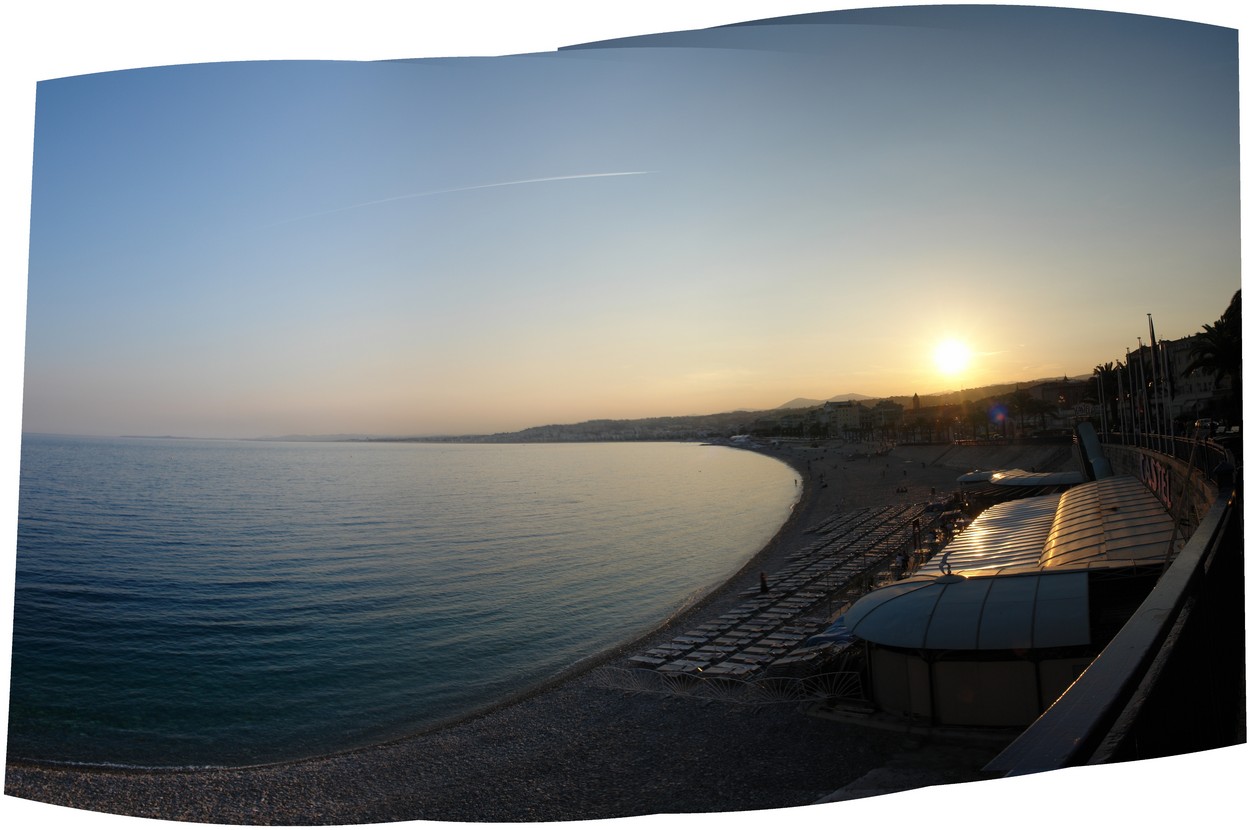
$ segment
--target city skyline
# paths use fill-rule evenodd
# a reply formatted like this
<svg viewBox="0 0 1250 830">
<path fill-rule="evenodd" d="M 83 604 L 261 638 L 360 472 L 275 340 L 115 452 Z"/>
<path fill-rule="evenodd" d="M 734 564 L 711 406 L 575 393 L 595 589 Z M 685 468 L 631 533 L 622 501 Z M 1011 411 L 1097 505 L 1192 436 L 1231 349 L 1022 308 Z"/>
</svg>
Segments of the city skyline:
<svg viewBox="0 0 1250 830">
<path fill-rule="evenodd" d="M 545 423 L 766 409 L 792 398 L 852 393 L 882 396 L 1085 373 L 1119 353 L 1153 310 L 1161 338 L 1185 337 L 1217 317 L 1239 284 L 1236 36 L 1233 30 L 1137 16 L 1002 7 L 860 11 L 784 25 L 734 26 L 527 55 L 379 62 L 239 62 L 140 69 L 50 80 L 39 85 L 34 158 L 23 427 L 26 431 L 235 437 L 295 433 L 443 434 L 501 432 Z M 968 354 L 964 370 L 945 373 L 933 360 L 940 344 L 954 341 Z"/>
</svg>

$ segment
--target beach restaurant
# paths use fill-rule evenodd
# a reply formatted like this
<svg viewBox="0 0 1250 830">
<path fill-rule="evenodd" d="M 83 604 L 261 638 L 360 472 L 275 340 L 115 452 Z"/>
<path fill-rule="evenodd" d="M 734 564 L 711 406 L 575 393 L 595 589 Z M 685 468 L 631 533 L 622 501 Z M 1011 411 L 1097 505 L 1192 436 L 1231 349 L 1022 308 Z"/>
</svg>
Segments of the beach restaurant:
<svg viewBox="0 0 1250 830">
<path fill-rule="evenodd" d="M 1139 479 L 1121 474 L 1079 484 L 1062 493 L 1014 500 L 988 508 L 936 557 L 909 577 L 865 595 L 848 610 L 843 621 L 849 631 L 866 643 L 869 685 L 876 706 L 887 713 L 936 725 L 1011 727 L 1029 725 L 1068 687 L 1119 630 L 1154 585 L 1171 555 L 1180 547 L 1170 514 Z"/>
</svg>

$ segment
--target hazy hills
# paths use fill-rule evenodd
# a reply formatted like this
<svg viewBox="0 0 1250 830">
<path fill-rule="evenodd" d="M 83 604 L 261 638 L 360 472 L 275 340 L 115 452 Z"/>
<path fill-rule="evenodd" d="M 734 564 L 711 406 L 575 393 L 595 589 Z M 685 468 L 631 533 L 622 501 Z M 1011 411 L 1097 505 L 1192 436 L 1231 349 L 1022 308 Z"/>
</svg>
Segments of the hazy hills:
<svg viewBox="0 0 1250 830">
<path fill-rule="evenodd" d="M 1035 379 L 1027 381 L 1004 383 L 960 390 L 955 389 L 917 394 L 923 406 L 957 402 L 961 399 L 978 400 L 985 398 L 1007 395 L 1019 388 L 1026 388 L 1042 383 L 1061 380 L 1061 377 Z M 888 400 L 908 406 L 913 402 L 913 395 L 895 395 L 882 398 L 853 393 L 845 393 L 823 399 L 795 398 L 776 407 L 771 411 L 794 409 L 808 409 L 820 406 L 827 402 L 865 401 Z M 1068 380 L 1083 380 L 1090 376 L 1069 377 Z"/>
<path fill-rule="evenodd" d="M 825 399 L 795 398 L 770 410 L 741 410 L 703 415 L 664 416 L 636 419 L 600 419 L 571 424 L 555 424 L 531 427 L 514 432 L 487 435 L 385 436 L 355 434 L 271 436 L 257 440 L 286 441 L 432 441 L 525 442 L 672 439 L 707 433 L 722 433 L 746 430 L 757 418 L 820 406 L 827 402 L 861 401 L 871 403 L 886 399 L 910 408 L 914 396 L 902 395 L 877 398 L 856 393 L 845 393 Z M 1059 379 L 1047 378 L 919 395 L 921 406 L 934 406 L 1009 395 L 1017 389 Z"/>
<path fill-rule="evenodd" d="M 836 402 L 855 401 L 874 400 L 871 396 L 862 395 L 857 393 L 846 393 L 834 396 L 823 399 L 796 398 L 773 408 L 777 410 L 792 409 L 806 409 L 820 406 L 827 402 Z"/>
</svg>

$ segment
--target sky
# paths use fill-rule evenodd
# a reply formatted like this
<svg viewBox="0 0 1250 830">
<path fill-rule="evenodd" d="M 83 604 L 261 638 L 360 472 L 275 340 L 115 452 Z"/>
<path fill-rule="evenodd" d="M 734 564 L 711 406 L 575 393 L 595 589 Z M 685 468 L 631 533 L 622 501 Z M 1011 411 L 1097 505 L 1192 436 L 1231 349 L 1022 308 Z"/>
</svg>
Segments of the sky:
<svg viewBox="0 0 1250 830">
<path fill-rule="evenodd" d="M 1219 315 L 1240 283 L 1235 42 L 1224 32 L 1113 19 L 1085 32 L 1052 24 L 994 29 L 965 15 L 956 25 L 810 26 L 663 38 L 642 46 L 550 54 L 562 46 L 847 7 L 799 0 L 581 2 L 469 0 L 453 4 L 266 2 L 169 3 L 141 0 L 96 4 L 63 0 L 10 8 L 0 35 L 4 123 L 0 382 L 3 386 L 3 535 L 14 550 L 20 432 L 234 436 L 305 432 L 503 431 L 546 422 L 774 406 L 796 396 L 898 394 L 1089 370 L 1145 337 L 1148 312 L 1162 338 L 1184 337 Z M 1147 828 L 1193 820 L 1188 798 L 1155 796 L 1201 780 L 1209 807 L 1240 792 L 1246 753 L 1239 751 L 899 794 L 889 808 L 941 826 L 1010 808 L 1019 827 L 1050 827 L 1109 791 L 1147 796 L 1115 799 L 1118 819 Z M 1243 13 L 1227 2 L 1085 4 L 1239 29 Z M 3 814 L 87 826 L 135 826 L 135 821 L 2 799 Z M 946 338 L 963 338 L 970 354 L 964 372 L 944 375 L 930 358 Z M 879 820 L 884 805 L 875 799 L 835 806 L 840 821 Z M 346 65 L 184 65 L 293 59 L 350 62 Z M 758 815 L 724 815 L 717 826 L 757 826 Z M 11 615 L 2 614 L 0 640 L 8 650 Z M 355 63 L 421 57 L 416 64 Z"/>
<path fill-rule="evenodd" d="M 206 62 L 51 78 L 38 84 L 34 130 L 22 430 L 34 432 L 250 437 L 299 433 L 446 434 L 510 431 L 538 424 L 773 408 L 795 397 L 902 395 L 1082 373 L 1123 354 L 1153 314 L 1159 337 L 1184 337 L 1219 316 L 1239 283 L 1237 42 L 1232 28 L 1065 10 L 927 8 L 694 32 L 633 27 L 621 34 L 662 34 L 593 48 L 426 60 Z M 963 372 L 942 372 L 932 354 L 952 338 L 971 353 Z"/>
</svg>

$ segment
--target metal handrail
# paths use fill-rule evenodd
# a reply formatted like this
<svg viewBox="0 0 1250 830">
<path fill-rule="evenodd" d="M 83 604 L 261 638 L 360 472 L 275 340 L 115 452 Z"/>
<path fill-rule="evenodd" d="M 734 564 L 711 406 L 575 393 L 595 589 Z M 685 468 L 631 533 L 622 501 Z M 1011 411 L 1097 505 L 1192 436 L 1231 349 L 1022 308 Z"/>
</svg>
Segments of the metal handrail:
<svg viewBox="0 0 1250 830">
<path fill-rule="evenodd" d="M 1231 486 L 1224 487 L 1198 528 L 1140 607 L 1101 653 L 1059 699 L 984 769 L 1010 776 L 1060 769 L 1090 762 L 1159 653 L 1184 604 L 1220 546 L 1223 537 L 1240 508 L 1238 491 Z"/>
</svg>

